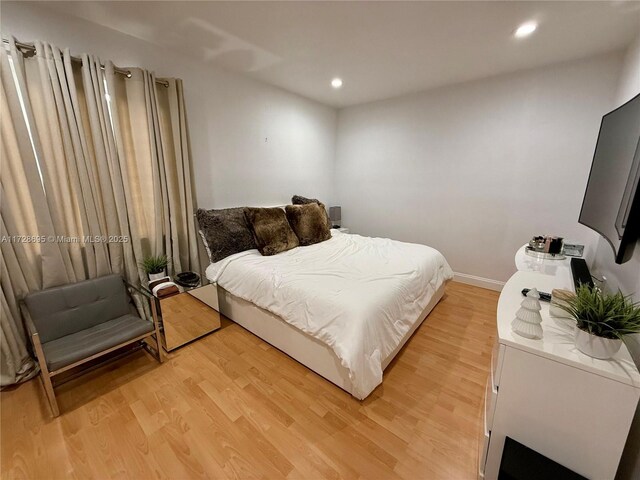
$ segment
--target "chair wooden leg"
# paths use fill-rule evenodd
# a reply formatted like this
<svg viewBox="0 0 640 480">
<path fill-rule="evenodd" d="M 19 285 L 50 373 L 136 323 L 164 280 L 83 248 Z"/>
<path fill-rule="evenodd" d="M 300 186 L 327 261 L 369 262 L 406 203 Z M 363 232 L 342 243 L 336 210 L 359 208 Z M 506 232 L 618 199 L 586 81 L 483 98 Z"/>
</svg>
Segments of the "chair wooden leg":
<svg viewBox="0 0 640 480">
<path fill-rule="evenodd" d="M 22 301 L 20 303 L 20 308 L 23 313 L 26 329 L 29 333 L 33 348 L 35 354 L 41 371 L 40 375 L 47 399 L 50 406 L 53 417 L 58 417 L 60 413 L 56 399 L 53 385 L 46 361 L 39 334 L 37 332 L 26 307 Z"/>
<path fill-rule="evenodd" d="M 55 393 L 51 379 L 48 371 L 41 370 L 41 377 L 44 388 L 51 410 L 53 417 L 58 417 L 60 414 L 57 402 L 55 397 Z"/>
<path fill-rule="evenodd" d="M 160 363 L 164 363 L 165 359 L 165 355 L 161 340 L 159 334 L 159 332 L 156 332 L 157 351 L 158 353 L 158 360 Z"/>
<path fill-rule="evenodd" d="M 60 414 L 55 395 L 54 389 L 45 359 L 43 350 L 37 333 L 32 336 L 33 345 L 40 366 L 41 374 L 40 374 L 45 393 L 52 412 L 53 417 L 57 417 Z"/>
<path fill-rule="evenodd" d="M 162 345 L 159 321 L 157 311 L 157 301 L 154 297 L 151 300 L 152 315 L 155 331 L 156 344 L 157 358 L 160 363 L 163 363 L 165 359 L 164 351 Z"/>
</svg>

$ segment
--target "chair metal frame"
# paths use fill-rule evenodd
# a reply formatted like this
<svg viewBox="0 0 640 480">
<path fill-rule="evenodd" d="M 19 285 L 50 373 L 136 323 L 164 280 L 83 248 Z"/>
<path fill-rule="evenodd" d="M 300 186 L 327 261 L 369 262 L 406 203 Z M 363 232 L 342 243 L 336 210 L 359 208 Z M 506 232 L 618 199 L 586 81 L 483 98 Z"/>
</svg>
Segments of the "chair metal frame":
<svg viewBox="0 0 640 480">
<path fill-rule="evenodd" d="M 53 371 L 49 371 L 39 335 L 24 301 L 20 299 L 20 306 L 24 320 L 24 322 L 40 367 L 40 376 L 53 417 L 59 416 L 60 412 L 55 395 L 53 377 L 131 344 L 141 342 L 142 346 L 160 363 L 163 363 L 165 359 L 165 354 L 161 344 L 160 327 L 155 310 L 155 298 L 150 298 L 151 308 L 153 313 L 152 320 L 154 327 L 150 332 L 144 334 L 133 338 L 61 368 Z M 140 293 L 139 289 L 125 281 L 125 286 Z M 148 337 L 154 337 L 154 346 L 145 341 Z"/>
</svg>

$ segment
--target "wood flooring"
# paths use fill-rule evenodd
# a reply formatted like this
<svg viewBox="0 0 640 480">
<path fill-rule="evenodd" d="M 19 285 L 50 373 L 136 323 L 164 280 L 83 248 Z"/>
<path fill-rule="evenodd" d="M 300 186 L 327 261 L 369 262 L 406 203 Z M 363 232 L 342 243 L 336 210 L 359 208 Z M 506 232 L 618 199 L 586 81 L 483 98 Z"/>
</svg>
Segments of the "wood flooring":
<svg viewBox="0 0 640 480">
<path fill-rule="evenodd" d="M 224 319 L 222 329 L 171 353 L 162 366 L 141 350 L 64 384 L 56 389 L 62 416 L 51 420 L 40 381 L 34 380 L 0 393 L 0 474 L 3 479 L 121 478 L 150 479 L 230 478 L 273 479 L 475 479 L 482 418 L 481 410 L 495 332 L 495 317 L 498 293 L 458 283 L 450 283 L 442 300 L 386 370 L 383 383 L 365 401 L 359 401 L 232 322 Z"/>
</svg>

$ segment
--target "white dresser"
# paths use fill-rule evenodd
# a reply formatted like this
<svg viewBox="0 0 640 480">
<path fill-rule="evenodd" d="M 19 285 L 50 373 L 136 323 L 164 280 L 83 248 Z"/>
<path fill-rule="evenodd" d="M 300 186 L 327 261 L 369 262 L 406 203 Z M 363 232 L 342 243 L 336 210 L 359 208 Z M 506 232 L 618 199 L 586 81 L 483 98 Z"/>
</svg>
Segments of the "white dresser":
<svg viewBox="0 0 640 480">
<path fill-rule="evenodd" d="M 543 340 L 532 340 L 521 337 L 511 331 L 511 322 L 523 298 L 521 292 L 522 288 L 533 288 L 550 293 L 553 288 L 573 289 L 573 282 L 568 261 L 526 259 L 520 251 L 516 256 L 516 263 L 520 270 L 505 284 L 499 299 L 497 315 L 498 338 L 493 352 L 491 372 L 485 393 L 484 430 L 479 453 L 479 477 L 492 480 L 498 477 L 505 437 L 508 436 L 545 456 L 590 479 L 614 479 L 640 395 L 640 375 L 625 346 L 609 361 L 594 359 L 583 354 L 575 348 L 573 340 L 573 325 L 571 321 L 550 317 L 547 303 L 542 302 Z"/>
</svg>

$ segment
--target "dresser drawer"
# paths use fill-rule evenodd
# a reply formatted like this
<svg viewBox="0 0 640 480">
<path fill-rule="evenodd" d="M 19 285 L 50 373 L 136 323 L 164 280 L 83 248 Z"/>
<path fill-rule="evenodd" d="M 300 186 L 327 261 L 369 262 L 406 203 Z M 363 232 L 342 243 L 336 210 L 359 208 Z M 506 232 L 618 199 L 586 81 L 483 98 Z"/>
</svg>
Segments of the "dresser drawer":
<svg viewBox="0 0 640 480">
<path fill-rule="evenodd" d="M 492 352 L 491 371 L 491 379 L 496 390 L 496 392 L 500 382 L 500 377 L 502 368 L 502 364 L 504 359 L 505 346 L 496 341 Z"/>
<path fill-rule="evenodd" d="M 487 431 L 491 431 L 493 423 L 493 419 L 494 415 L 497 396 L 497 389 L 493 386 L 492 377 L 493 376 L 489 376 L 486 386 L 485 393 L 485 419 L 486 427 Z"/>
<path fill-rule="evenodd" d="M 488 429 L 485 414 L 483 429 L 483 433 L 482 437 L 479 442 L 478 459 L 478 478 L 483 480 L 485 472 L 485 468 L 489 446 L 491 433 Z"/>
</svg>

